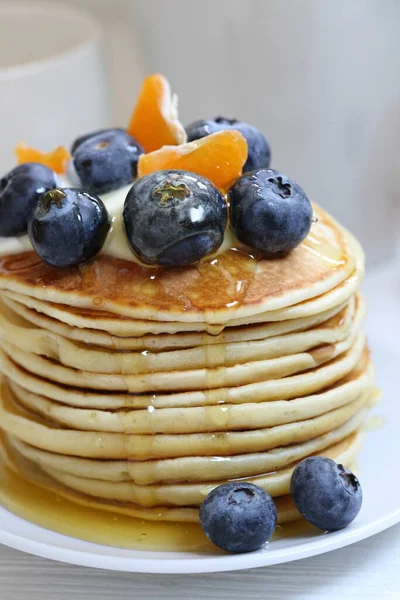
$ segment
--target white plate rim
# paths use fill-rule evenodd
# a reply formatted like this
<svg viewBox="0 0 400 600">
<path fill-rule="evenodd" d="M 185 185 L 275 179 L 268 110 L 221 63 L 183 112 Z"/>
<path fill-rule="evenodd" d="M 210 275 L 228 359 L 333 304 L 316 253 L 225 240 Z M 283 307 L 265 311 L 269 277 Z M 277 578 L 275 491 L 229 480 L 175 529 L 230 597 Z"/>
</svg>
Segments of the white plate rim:
<svg viewBox="0 0 400 600">
<path fill-rule="evenodd" d="M 207 555 L 196 558 L 180 559 L 156 558 L 156 555 L 161 553 L 154 552 L 154 558 L 126 557 L 122 556 L 102 555 L 55 546 L 6 532 L 0 530 L 0 543 L 15 549 L 34 555 L 56 561 L 87 567 L 109 570 L 141 573 L 174 574 L 188 574 L 222 572 L 262 567 L 294 561 L 329 552 L 352 544 L 374 535 L 400 522 L 400 507 L 384 518 L 357 528 L 349 528 L 336 533 L 323 534 L 311 541 L 294 546 L 288 549 L 275 550 L 269 554 L 268 547 L 261 552 L 244 554 L 228 555 Z"/>
</svg>

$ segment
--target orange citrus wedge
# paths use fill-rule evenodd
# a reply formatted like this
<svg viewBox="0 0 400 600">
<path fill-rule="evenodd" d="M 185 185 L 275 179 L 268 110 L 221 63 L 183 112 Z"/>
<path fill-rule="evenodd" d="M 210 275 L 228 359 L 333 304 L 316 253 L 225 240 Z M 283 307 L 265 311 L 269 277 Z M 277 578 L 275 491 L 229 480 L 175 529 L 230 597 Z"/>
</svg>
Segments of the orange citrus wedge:
<svg viewBox="0 0 400 600">
<path fill-rule="evenodd" d="M 245 138 L 237 130 L 224 130 L 185 144 L 177 146 L 165 146 L 156 151 L 140 156 L 138 166 L 138 178 L 156 171 L 166 169 L 180 169 L 190 171 L 204 176 L 211 180 L 218 188 L 225 190 L 242 173 L 242 169 L 247 157 L 247 144 Z"/>
<path fill-rule="evenodd" d="M 29 147 L 23 143 L 19 143 L 15 149 L 15 153 L 17 157 L 18 164 L 29 162 L 35 162 L 40 163 L 50 168 L 60 174 L 65 173 L 68 161 L 69 161 L 71 156 L 68 150 L 64 146 L 60 146 L 54 150 L 48 153 L 45 153 L 33 148 Z"/>
<path fill-rule="evenodd" d="M 177 112 L 177 97 L 171 94 L 170 86 L 166 78 L 159 74 L 154 74 L 144 79 L 137 103 L 131 117 L 127 130 L 143 147 L 146 152 L 151 152 L 160 148 L 165 145 L 173 145 L 185 143 L 187 139 L 185 129 L 178 119 Z"/>
</svg>

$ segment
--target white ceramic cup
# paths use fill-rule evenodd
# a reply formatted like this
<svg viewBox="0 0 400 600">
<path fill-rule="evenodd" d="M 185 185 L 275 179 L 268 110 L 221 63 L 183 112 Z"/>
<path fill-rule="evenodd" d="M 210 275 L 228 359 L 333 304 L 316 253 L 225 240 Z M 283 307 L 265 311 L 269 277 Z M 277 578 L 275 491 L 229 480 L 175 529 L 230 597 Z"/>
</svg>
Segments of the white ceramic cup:
<svg viewBox="0 0 400 600">
<path fill-rule="evenodd" d="M 76 136 L 109 124 L 109 105 L 104 65 L 102 31 L 96 22 L 88 15 L 68 6 L 52 2 L 11 1 L 0 4 L 0 171 L 4 172 L 15 164 L 14 148 L 17 143 L 23 142 L 43 151 L 49 151 L 60 145 L 68 146 Z"/>
</svg>

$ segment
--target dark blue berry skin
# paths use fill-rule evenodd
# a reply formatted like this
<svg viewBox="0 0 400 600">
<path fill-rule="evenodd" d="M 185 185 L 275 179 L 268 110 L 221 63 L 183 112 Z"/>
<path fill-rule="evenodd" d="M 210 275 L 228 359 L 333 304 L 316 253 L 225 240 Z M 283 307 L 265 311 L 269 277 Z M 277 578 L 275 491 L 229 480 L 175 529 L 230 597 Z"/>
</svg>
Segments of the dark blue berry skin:
<svg viewBox="0 0 400 600">
<path fill-rule="evenodd" d="M 227 206 L 225 200 L 217 188 L 207 179 L 191 172 L 179 170 L 163 170 L 144 176 L 135 182 L 126 197 L 123 214 L 127 239 L 135 255 L 145 263 L 172 266 L 186 265 L 197 261 L 208 254 L 217 250 L 222 243 L 227 220 Z"/>
<path fill-rule="evenodd" d="M 261 488 L 250 483 L 244 482 L 230 482 L 219 486 L 210 493 L 200 506 L 200 523 L 208 539 L 217 546 L 229 552 L 236 553 L 252 552 L 258 549 L 269 540 L 275 529 L 277 521 L 277 511 L 271 496 Z"/>
<path fill-rule="evenodd" d="M 362 490 L 359 482 L 355 475 L 329 458 L 321 457 L 309 457 L 299 463 L 292 474 L 290 491 L 297 508 L 304 518 L 318 528 L 328 531 L 334 531 L 342 529 L 352 522 L 359 512 L 362 504 Z"/>
<path fill-rule="evenodd" d="M 38 163 L 25 163 L 19 165 L 3 176 L 0 182 L 0 236 L 8 237 L 21 235 L 27 232 L 28 223 L 37 204 L 41 195 L 46 191 L 55 187 L 59 184 L 56 174 L 50 168 Z"/>
<path fill-rule="evenodd" d="M 73 266 L 87 261 L 100 251 L 106 238 L 110 225 L 108 213 L 104 204 L 99 198 L 83 190 L 72 188 L 58 188 L 49 191 L 42 195 L 31 220 L 28 233 L 32 245 L 43 261 L 52 266 L 61 267 Z"/>
<path fill-rule="evenodd" d="M 72 155 L 73 166 L 80 180 L 80 185 L 85 189 L 96 194 L 106 193 L 120 188 L 133 182 L 136 177 L 138 158 L 144 152 L 139 143 L 125 131 L 112 129 L 88 137 L 79 143 L 75 142 L 76 147 Z"/>
<path fill-rule="evenodd" d="M 71 154 L 73 154 L 78 147 L 79 146 L 85 141 L 93 137 L 101 134 L 105 134 L 113 132 L 126 132 L 126 130 L 122 128 L 107 128 L 105 129 L 100 129 L 93 132 L 88 133 L 78 137 L 73 143 L 71 147 Z"/>
<path fill-rule="evenodd" d="M 188 141 L 191 141 L 202 138 L 212 133 L 228 129 L 233 129 L 238 131 L 245 137 L 248 147 L 248 156 L 245 164 L 243 168 L 243 172 L 252 171 L 259 168 L 268 168 L 271 160 L 271 153 L 269 144 L 263 134 L 256 128 L 246 123 L 233 119 L 227 119 L 223 117 L 217 117 L 213 119 L 195 121 L 186 127 L 186 132 L 188 137 Z"/>
<path fill-rule="evenodd" d="M 271 169 L 260 169 L 253 172 L 245 174 L 238 178 L 229 191 L 231 225 L 237 239 L 268 257 L 277 257 L 284 256 L 300 244 L 310 231 L 313 217 L 313 211 L 311 203 L 302 188 L 283 174 Z"/>
</svg>

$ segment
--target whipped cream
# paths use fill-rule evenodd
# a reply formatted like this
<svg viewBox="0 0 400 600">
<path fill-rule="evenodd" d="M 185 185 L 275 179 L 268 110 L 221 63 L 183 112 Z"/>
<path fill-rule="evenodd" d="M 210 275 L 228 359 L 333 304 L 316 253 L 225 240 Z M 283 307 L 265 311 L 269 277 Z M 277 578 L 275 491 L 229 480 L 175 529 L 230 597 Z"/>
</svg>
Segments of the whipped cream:
<svg viewBox="0 0 400 600">
<path fill-rule="evenodd" d="M 132 185 L 130 184 L 112 192 L 105 194 L 99 195 L 107 208 L 110 218 L 111 226 L 101 253 L 112 257 L 134 262 L 141 265 L 150 268 L 154 265 L 144 264 L 136 257 L 130 247 L 126 236 L 123 219 L 123 209 L 126 196 Z M 33 249 L 28 234 L 14 237 L 0 237 L 0 256 L 15 254 Z M 240 244 L 235 238 L 229 226 L 225 230 L 224 242 L 215 254 L 215 256 L 233 247 L 238 247 Z M 62 187 L 76 187 L 68 180 L 63 179 Z"/>
</svg>

